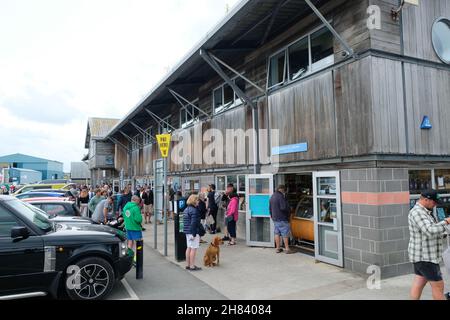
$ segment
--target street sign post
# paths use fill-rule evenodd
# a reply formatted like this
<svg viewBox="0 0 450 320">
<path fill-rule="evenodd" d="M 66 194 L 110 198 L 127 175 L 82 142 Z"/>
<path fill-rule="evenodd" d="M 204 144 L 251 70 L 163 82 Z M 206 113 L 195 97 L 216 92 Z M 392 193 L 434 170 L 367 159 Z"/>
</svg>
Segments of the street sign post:
<svg viewBox="0 0 450 320">
<path fill-rule="evenodd" d="M 169 155 L 170 144 L 171 140 L 171 134 L 164 133 L 156 136 L 158 144 L 163 160 L 163 182 L 164 180 L 163 187 L 163 205 L 162 210 L 164 218 L 164 255 L 167 256 L 168 254 L 168 229 L 167 218 L 168 214 L 167 205 L 168 194 L 167 179 L 167 159 Z"/>
</svg>

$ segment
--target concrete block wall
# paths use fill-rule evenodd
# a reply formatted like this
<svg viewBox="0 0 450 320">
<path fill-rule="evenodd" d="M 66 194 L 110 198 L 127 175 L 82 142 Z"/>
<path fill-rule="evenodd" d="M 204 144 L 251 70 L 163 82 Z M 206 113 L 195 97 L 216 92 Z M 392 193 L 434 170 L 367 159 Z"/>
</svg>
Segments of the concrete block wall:
<svg viewBox="0 0 450 320">
<path fill-rule="evenodd" d="M 381 269 L 381 278 L 386 278 L 411 273 L 413 268 L 409 261 L 407 250 L 409 241 L 408 217 L 409 211 L 409 196 L 408 169 L 401 169 L 370 168 L 366 169 L 341 170 L 341 187 L 343 222 L 344 258 L 345 268 L 354 272 L 365 274 L 369 265 L 378 265 Z"/>
</svg>

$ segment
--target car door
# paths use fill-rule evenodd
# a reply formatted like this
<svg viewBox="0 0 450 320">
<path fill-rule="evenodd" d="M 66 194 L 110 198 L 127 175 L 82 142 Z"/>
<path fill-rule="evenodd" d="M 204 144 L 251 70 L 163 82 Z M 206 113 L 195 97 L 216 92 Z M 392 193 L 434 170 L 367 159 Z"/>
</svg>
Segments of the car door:
<svg viewBox="0 0 450 320">
<path fill-rule="evenodd" d="M 40 286 L 39 276 L 44 270 L 44 249 L 42 237 L 31 234 L 27 239 L 11 239 L 11 231 L 13 227 L 26 226 L 8 209 L 0 204 L 0 295 L 24 292 L 31 290 Z"/>
</svg>

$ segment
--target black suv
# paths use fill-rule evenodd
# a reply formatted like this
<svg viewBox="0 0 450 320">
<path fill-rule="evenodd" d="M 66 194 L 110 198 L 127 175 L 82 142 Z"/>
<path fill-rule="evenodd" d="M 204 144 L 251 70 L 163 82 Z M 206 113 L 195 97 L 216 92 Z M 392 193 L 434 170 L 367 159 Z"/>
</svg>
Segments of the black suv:
<svg viewBox="0 0 450 320">
<path fill-rule="evenodd" d="M 55 298 L 67 296 L 72 299 L 85 300 L 95 300 L 105 298 L 111 291 L 116 281 L 122 279 L 127 272 L 131 269 L 134 253 L 127 248 L 125 233 L 106 226 L 85 224 L 56 223 L 49 220 L 43 211 L 31 205 L 9 196 L 0 196 L 0 300 L 48 295 Z"/>
</svg>

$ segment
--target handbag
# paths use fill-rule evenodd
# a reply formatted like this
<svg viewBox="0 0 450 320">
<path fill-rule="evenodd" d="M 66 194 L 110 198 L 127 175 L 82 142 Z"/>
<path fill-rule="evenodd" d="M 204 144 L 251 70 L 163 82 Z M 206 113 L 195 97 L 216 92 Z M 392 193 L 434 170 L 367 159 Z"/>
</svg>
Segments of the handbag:
<svg viewBox="0 0 450 320">
<path fill-rule="evenodd" d="M 226 216 L 225 220 L 226 224 L 227 224 L 235 219 L 234 218 L 231 214 L 231 216 Z"/>
</svg>

